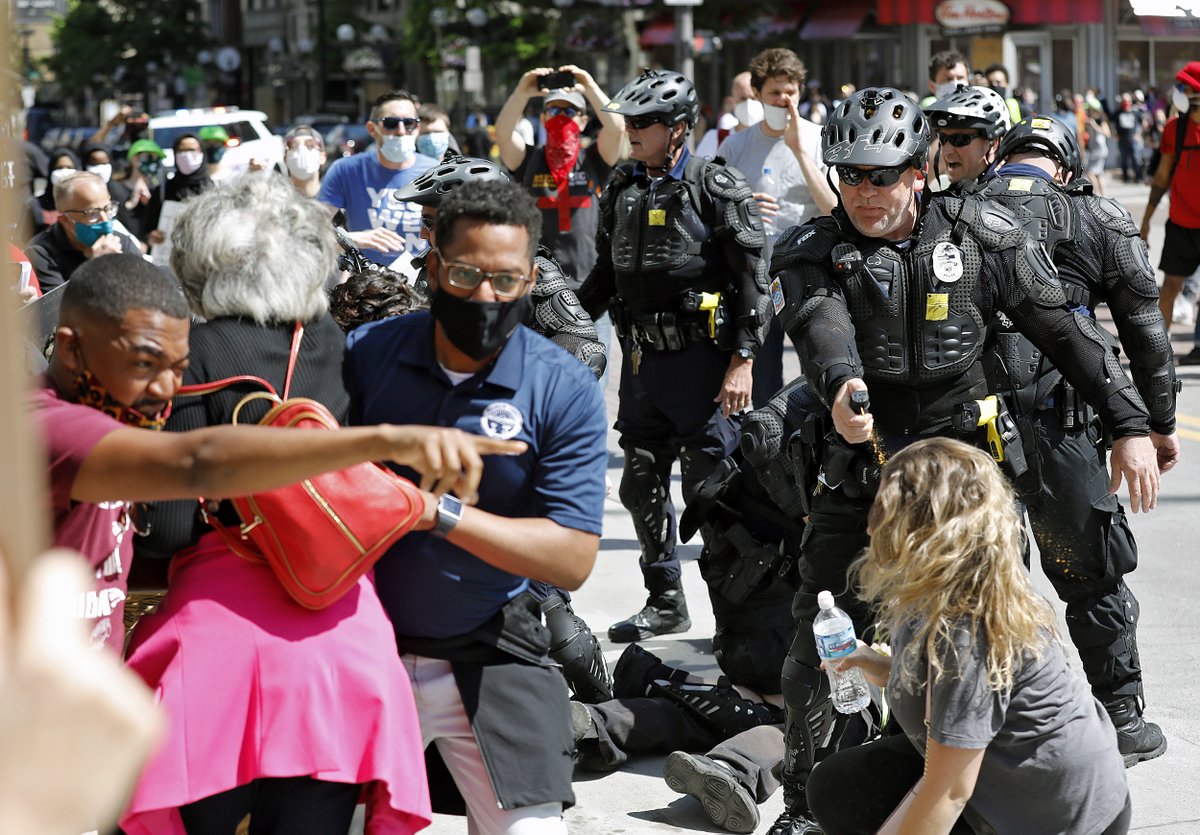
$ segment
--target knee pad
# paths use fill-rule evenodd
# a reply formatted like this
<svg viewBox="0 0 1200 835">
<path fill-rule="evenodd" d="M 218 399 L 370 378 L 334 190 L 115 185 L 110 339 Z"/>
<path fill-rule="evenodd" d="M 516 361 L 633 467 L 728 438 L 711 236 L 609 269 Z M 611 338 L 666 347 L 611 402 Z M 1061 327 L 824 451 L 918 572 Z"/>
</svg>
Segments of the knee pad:
<svg viewBox="0 0 1200 835">
<path fill-rule="evenodd" d="M 557 595 L 553 595 L 542 602 L 542 610 L 550 636 L 550 658 L 561 665 L 563 675 L 575 696 L 581 701 L 587 703 L 599 703 L 613 698 L 613 680 L 598 641 L 584 620 L 574 613 L 567 603 Z"/>
<path fill-rule="evenodd" d="M 675 541 L 675 521 L 669 493 L 669 476 L 672 460 L 664 453 L 628 446 L 625 450 L 625 466 L 618 493 L 623 506 L 630 512 L 641 549 L 643 562 L 652 563 L 659 561 L 673 553 Z"/>
</svg>

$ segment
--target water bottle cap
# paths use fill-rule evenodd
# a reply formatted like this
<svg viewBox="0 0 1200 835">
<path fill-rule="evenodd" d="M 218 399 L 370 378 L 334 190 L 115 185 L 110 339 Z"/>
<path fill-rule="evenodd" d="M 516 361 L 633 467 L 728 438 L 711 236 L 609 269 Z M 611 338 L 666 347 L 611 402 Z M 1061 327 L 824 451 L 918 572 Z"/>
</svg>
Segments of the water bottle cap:
<svg viewBox="0 0 1200 835">
<path fill-rule="evenodd" d="M 833 595 L 830 591 L 821 591 L 818 595 L 818 605 L 821 610 L 828 610 L 834 608 L 835 603 Z"/>
</svg>

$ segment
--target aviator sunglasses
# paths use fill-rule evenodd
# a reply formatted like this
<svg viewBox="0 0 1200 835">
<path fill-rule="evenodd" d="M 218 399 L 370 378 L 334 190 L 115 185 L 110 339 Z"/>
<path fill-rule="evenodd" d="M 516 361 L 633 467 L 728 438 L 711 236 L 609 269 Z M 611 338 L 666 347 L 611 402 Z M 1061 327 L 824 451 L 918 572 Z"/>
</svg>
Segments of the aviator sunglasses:
<svg viewBox="0 0 1200 835">
<path fill-rule="evenodd" d="M 957 148 L 965 147 L 977 139 L 984 138 L 983 133 L 955 134 L 947 134 L 939 132 L 938 137 L 939 141 Z"/>
<path fill-rule="evenodd" d="M 840 181 L 850 186 L 859 186 L 865 178 L 873 185 L 877 187 L 886 187 L 895 184 L 909 166 L 905 165 L 867 170 L 845 165 L 837 165 L 836 170 Z"/>
</svg>

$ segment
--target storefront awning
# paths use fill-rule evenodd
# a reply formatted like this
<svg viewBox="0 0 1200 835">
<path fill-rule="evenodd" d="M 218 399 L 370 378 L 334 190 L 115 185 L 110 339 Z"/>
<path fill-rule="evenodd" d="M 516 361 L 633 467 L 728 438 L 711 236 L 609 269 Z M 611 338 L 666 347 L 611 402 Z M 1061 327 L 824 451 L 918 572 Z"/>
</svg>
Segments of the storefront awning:
<svg viewBox="0 0 1200 835">
<path fill-rule="evenodd" d="M 1089 23 L 1103 23 L 1105 0 L 1079 0 L 1069 3 L 1048 3 L 1043 0 L 1004 0 L 1010 11 L 1010 24 L 1025 25 L 1043 25 Z M 933 24 L 937 22 L 935 12 L 940 0 L 876 0 L 876 20 L 879 25 Z"/>
<path fill-rule="evenodd" d="M 805 40 L 828 40 L 849 38 L 857 33 L 866 17 L 874 7 L 874 0 L 841 0 L 841 2 L 817 2 L 800 32 L 800 39 Z"/>
</svg>

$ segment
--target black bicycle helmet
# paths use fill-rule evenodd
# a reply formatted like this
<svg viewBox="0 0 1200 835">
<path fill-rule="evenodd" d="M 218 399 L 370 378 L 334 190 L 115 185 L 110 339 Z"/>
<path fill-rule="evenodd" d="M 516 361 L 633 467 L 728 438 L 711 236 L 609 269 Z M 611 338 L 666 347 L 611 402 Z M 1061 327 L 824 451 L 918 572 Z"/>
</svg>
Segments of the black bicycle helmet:
<svg viewBox="0 0 1200 835">
<path fill-rule="evenodd" d="M 422 206 L 437 208 L 444 197 L 459 186 L 470 181 L 500 180 L 511 181 L 511 177 L 503 167 L 486 159 L 465 156 L 449 148 L 445 153 L 440 163 L 409 183 L 394 190 L 390 199 L 394 202 L 412 202 Z"/>
<path fill-rule="evenodd" d="M 997 92 L 988 87 L 960 85 L 957 89 L 925 107 L 925 114 L 934 128 L 963 128 L 983 130 L 987 139 L 1002 137 L 1011 127 L 1007 103 Z"/>
<path fill-rule="evenodd" d="M 842 165 L 865 165 L 892 168 L 909 162 L 915 168 L 922 168 L 926 161 L 930 139 L 930 126 L 917 104 L 897 89 L 888 87 L 871 87 L 858 91 L 840 104 L 830 116 L 822 134 L 822 159 L 827 166 Z"/>
<path fill-rule="evenodd" d="M 1056 119 L 1045 116 L 1034 116 L 1024 118 L 1015 124 L 1002 139 L 997 152 L 997 159 L 1002 160 L 1018 152 L 1037 149 L 1053 157 L 1069 171 L 1074 179 L 1080 177 L 1082 170 L 1082 158 L 1076 138 L 1064 124 Z"/>
<path fill-rule="evenodd" d="M 685 121 L 689 127 L 694 126 L 699 116 L 699 101 L 693 84 L 688 78 L 674 71 L 651 69 L 645 69 L 640 76 L 627 84 L 610 101 L 604 109 L 626 116 L 658 116 L 669 127 Z"/>
</svg>

